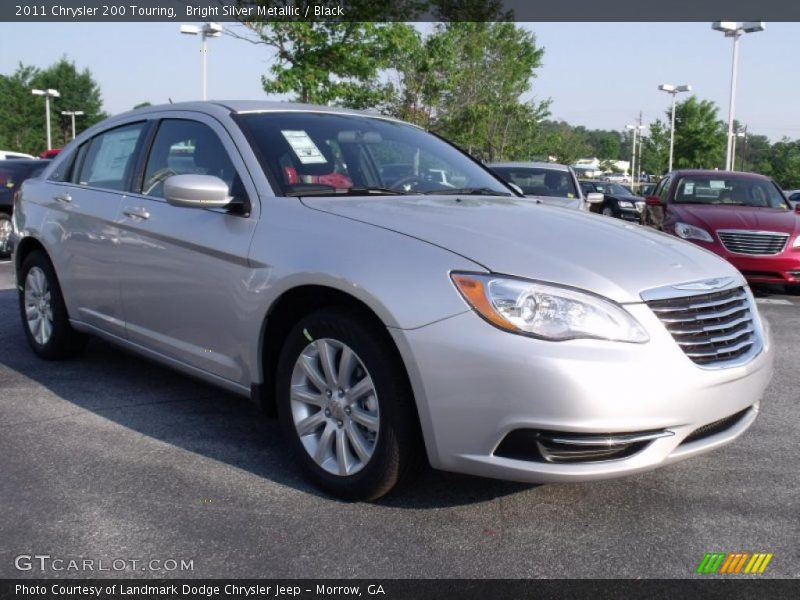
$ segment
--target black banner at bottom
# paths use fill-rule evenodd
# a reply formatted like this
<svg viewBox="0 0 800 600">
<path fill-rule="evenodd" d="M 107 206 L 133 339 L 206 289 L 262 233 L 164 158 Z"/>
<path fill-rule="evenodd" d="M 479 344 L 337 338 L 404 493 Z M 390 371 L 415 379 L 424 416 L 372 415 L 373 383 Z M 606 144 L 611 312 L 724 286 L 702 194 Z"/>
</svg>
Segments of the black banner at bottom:
<svg viewBox="0 0 800 600">
<path fill-rule="evenodd" d="M 660 598 L 693 597 L 728 599 L 747 598 L 800 598 L 800 580 L 748 579 L 709 579 L 679 580 L 592 580 L 588 579 L 560 580 L 435 579 L 403 580 L 395 579 L 305 580 L 168 580 L 58 579 L 0 580 L 0 600 L 82 600 L 86 599 L 111 600 L 350 600 L 357 598 L 384 600 L 458 599 L 467 600 L 585 598 L 617 598 L 651 600 Z"/>
</svg>

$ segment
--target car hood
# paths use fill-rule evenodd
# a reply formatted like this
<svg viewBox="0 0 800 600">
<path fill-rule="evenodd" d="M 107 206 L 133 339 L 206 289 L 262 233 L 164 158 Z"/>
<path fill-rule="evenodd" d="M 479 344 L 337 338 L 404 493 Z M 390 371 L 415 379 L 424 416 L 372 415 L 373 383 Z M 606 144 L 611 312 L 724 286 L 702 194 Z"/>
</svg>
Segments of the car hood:
<svg viewBox="0 0 800 600">
<path fill-rule="evenodd" d="M 580 197 L 575 197 L 571 198 L 569 197 L 547 196 L 533 195 L 526 194 L 526 198 L 534 200 L 547 205 L 578 210 L 582 209 L 583 201 Z"/>
<path fill-rule="evenodd" d="M 711 205 L 671 204 L 669 208 L 673 220 L 700 226 L 709 231 L 715 231 L 721 229 L 743 229 L 759 231 L 771 231 L 792 234 L 800 231 L 800 220 L 793 211 L 765 208 L 722 205 Z"/>
<path fill-rule="evenodd" d="M 301 200 L 309 208 L 364 222 L 413 237 L 441 247 L 467 258 L 491 271 L 586 289 L 621 302 L 641 302 L 640 293 L 647 289 L 723 276 L 741 277 L 735 269 L 717 256 L 694 245 L 643 227 L 581 211 L 565 210 L 516 198 L 435 196 L 336 198 L 308 197 Z"/>
</svg>

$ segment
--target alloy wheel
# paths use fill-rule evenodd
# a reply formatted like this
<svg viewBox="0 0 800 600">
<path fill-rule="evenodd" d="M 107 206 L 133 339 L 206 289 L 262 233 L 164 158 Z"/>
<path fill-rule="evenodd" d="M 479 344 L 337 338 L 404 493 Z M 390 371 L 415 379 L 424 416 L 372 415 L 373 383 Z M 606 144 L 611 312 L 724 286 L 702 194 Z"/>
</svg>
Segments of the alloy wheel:
<svg viewBox="0 0 800 600">
<path fill-rule="evenodd" d="M 53 314 L 51 300 L 51 293 L 45 273 L 41 268 L 34 266 L 29 270 L 25 280 L 24 291 L 25 314 L 28 326 L 32 336 L 38 344 L 45 345 L 50 340 L 53 330 Z"/>
<path fill-rule="evenodd" d="M 337 340 L 326 338 L 313 341 L 305 347 L 296 360 L 291 379 L 290 400 L 291 412 L 296 431 L 306 451 L 319 466 L 329 473 L 340 476 L 349 476 L 363 469 L 374 454 L 379 434 L 380 420 L 378 396 L 372 379 L 363 362 L 349 346 Z"/>
</svg>

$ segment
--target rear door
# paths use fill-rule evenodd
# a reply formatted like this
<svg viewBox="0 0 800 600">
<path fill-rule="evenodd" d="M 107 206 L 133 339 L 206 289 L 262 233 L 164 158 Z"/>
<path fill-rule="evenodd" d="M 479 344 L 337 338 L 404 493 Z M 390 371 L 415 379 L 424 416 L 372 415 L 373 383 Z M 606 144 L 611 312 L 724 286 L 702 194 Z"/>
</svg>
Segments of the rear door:
<svg viewBox="0 0 800 600">
<path fill-rule="evenodd" d="M 173 113 L 160 121 L 142 169 L 140 180 L 135 183 L 136 192 L 124 198 L 120 207 L 120 277 L 128 339 L 168 357 L 231 381 L 249 386 L 252 376 L 246 369 L 245 352 L 251 345 L 253 321 L 242 309 L 242 295 L 248 293 L 249 278 L 248 251 L 258 217 L 258 198 L 243 161 L 229 134 L 214 118 L 196 113 Z M 164 181 L 171 175 L 188 173 L 213 175 L 222 179 L 242 206 L 237 210 L 173 207 L 164 199 Z"/>
<path fill-rule="evenodd" d="M 47 184 L 45 201 L 51 209 L 43 229 L 65 298 L 70 317 L 112 334 L 122 337 L 125 332 L 119 292 L 118 267 L 118 250 L 119 232 L 116 221 L 122 201 L 130 182 L 136 161 L 136 156 L 143 144 L 149 124 L 145 120 L 113 128 L 95 136 L 81 145 L 72 158 L 53 174 Z"/>
</svg>

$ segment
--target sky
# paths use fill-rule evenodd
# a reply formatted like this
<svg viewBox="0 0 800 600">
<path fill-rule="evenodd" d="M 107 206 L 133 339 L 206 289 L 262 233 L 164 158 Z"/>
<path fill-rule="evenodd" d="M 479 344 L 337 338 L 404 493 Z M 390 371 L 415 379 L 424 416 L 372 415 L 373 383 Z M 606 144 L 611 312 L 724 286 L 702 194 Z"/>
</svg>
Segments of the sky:
<svg viewBox="0 0 800 600">
<path fill-rule="evenodd" d="M 552 100 L 551 117 L 591 128 L 619 130 L 634 122 L 642 111 L 644 125 L 664 116 L 671 98 L 656 88 L 662 83 L 691 84 L 696 96 L 718 103 L 721 118 L 727 121 L 732 49 L 732 41 L 710 28 L 710 23 L 520 23 L 535 34 L 539 45 L 545 48 L 543 64 L 533 82 L 533 98 Z M 200 99 L 201 90 L 200 37 L 180 35 L 178 23 L 1 23 L 0 28 L 0 73 L 10 74 L 20 62 L 45 68 L 64 54 L 81 69 L 88 67 L 101 87 L 105 110 L 114 115 L 144 101 L 156 103 Z M 800 72 L 796 63 L 800 53 L 800 23 L 767 23 L 767 31 L 744 36 L 741 41 L 735 116 L 753 132 L 763 134 L 776 141 L 783 137 L 800 138 Z M 260 79 L 271 63 L 270 49 L 225 36 L 209 40 L 209 97 L 213 99 L 266 99 Z M 57 107 L 61 110 L 80 110 L 80 107 Z"/>
</svg>

